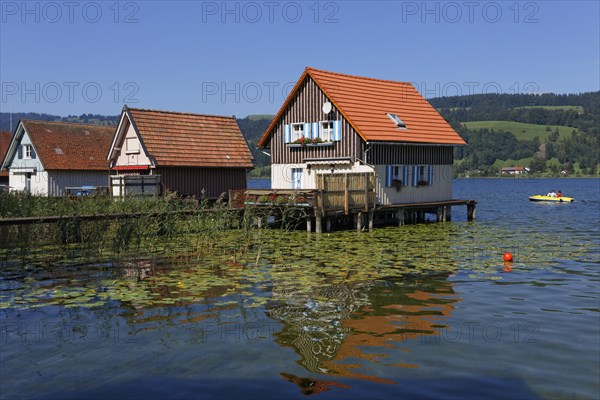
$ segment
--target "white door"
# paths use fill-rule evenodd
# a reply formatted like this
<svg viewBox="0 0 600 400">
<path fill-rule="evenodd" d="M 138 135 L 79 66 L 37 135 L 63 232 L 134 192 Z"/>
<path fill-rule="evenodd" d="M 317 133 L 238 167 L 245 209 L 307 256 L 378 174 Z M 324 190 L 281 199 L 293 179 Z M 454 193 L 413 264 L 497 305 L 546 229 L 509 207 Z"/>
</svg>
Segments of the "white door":
<svg viewBox="0 0 600 400">
<path fill-rule="evenodd" d="M 292 189 L 301 189 L 302 187 L 302 177 L 303 169 L 301 168 L 292 168 L 291 177 L 291 181 Z"/>
<path fill-rule="evenodd" d="M 31 178 L 32 174 L 30 173 L 26 173 L 25 176 L 25 190 L 27 193 L 31 193 Z"/>
</svg>

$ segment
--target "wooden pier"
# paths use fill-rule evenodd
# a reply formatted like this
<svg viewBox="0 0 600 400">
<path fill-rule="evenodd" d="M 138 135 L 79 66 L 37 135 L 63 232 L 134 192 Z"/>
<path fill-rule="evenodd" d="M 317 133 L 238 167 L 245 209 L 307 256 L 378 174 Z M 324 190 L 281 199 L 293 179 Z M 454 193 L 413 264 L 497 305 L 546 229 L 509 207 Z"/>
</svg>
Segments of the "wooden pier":
<svg viewBox="0 0 600 400">
<path fill-rule="evenodd" d="M 476 200 L 453 199 L 442 201 L 393 204 L 376 204 L 374 175 L 370 173 L 350 174 L 329 175 L 326 180 L 324 175 L 319 176 L 317 180 L 318 189 L 304 190 L 283 189 L 234 191 L 230 192 L 231 207 L 255 207 L 261 209 L 269 209 L 275 214 L 280 207 L 295 208 L 302 212 L 297 213 L 298 218 L 306 218 L 306 231 L 329 232 L 337 228 L 345 229 L 354 227 L 359 231 L 372 228 L 376 225 L 388 225 L 395 224 L 399 226 L 430 221 L 426 215 L 432 215 L 431 221 L 440 222 L 451 222 L 451 207 L 456 206 L 467 206 L 467 221 L 476 220 Z"/>
</svg>

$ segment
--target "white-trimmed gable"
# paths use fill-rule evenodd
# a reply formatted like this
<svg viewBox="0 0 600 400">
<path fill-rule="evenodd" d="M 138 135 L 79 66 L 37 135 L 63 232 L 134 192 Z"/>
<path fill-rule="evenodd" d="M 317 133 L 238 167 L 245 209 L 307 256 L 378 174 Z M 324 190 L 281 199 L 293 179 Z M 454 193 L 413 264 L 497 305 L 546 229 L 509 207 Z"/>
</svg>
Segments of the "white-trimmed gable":
<svg viewBox="0 0 600 400">
<path fill-rule="evenodd" d="M 131 121 L 128 113 L 124 110 L 110 150 L 108 158 L 111 168 L 131 166 L 141 166 L 152 167 L 153 164 L 143 145 L 139 135 Z"/>
<path fill-rule="evenodd" d="M 4 159 L 1 167 L 13 172 L 24 171 L 29 172 L 44 171 L 43 165 L 31 140 L 23 123 L 21 122 L 17 128 Z"/>
</svg>

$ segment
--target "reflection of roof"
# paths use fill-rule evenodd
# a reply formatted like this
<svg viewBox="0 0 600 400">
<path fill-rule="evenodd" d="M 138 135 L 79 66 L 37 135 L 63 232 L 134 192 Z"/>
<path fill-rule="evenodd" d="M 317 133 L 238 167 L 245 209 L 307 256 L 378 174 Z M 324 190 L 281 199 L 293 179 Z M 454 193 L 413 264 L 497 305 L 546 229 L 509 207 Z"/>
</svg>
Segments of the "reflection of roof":
<svg viewBox="0 0 600 400">
<path fill-rule="evenodd" d="M 524 171 L 525 169 L 524 167 L 518 166 L 516 167 L 504 167 L 503 166 L 502 171 Z"/>
<path fill-rule="evenodd" d="M 0 165 L 7 151 L 9 146 L 12 139 L 12 133 L 7 131 L 0 131 Z M 0 171 L 0 176 L 8 176 L 8 172 L 6 171 Z"/>
<path fill-rule="evenodd" d="M 319 70 L 307 67 L 269 127 L 259 142 L 258 146 L 265 146 L 277 123 L 287 109 L 300 86 L 307 77 L 312 78 L 315 82 L 365 141 L 382 141 L 462 145 L 466 143 L 417 90 L 410 83 L 353 76 Z"/>
<path fill-rule="evenodd" d="M 268 316 L 283 322 L 284 328 L 274 336 L 279 344 L 292 347 L 301 357 L 299 363 L 312 372 L 330 374 L 389 383 L 394 383 L 387 379 L 360 373 L 355 370 L 361 366 L 355 360 L 374 360 L 380 356 L 368 351 L 362 351 L 366 347 L 388 347 L 395 342 L 429 336 L 436 336 L 444 326 L 443 320 L 452 314 L 453 304 L 459 300 L 454 293 L 450 282 L 442 281 L 432 285 L 424 284 L 416 288 L 400 286 L 380 286 L 365 282 L 353 284 L 337 285 L 322 288 L 311 297 L 320 300 L 300 299 L 293 293 L 288 294 L 283 290 L 273 290 L 273 299 L 281 305 L 268 309 Z M 416 367 L 410 364 L 395 364 L 401 367 Z M 354 360 L 350 364 L 343 360 Z"/>
<path fill-rule="evenodd" d="M 105 156 L 114 135 L 115 127 L 59 122 L 54 122 L 31 120 L 22 120 L 21 122 L 25 127 L 33 146 L 45 169 L 50 170 L 108 170 L 108 163 Z"/>
<path fill-rule="evenodd" d="M 158 166 L 203 167 L 218 167 L 251 168 L 253 164 L 253 159 L 247 144 L 234 117 L 217 116 L 131 108 L 126 108 L 132 117 L 135 126 L 149 155 L 155 158 Z"/>
</svg>

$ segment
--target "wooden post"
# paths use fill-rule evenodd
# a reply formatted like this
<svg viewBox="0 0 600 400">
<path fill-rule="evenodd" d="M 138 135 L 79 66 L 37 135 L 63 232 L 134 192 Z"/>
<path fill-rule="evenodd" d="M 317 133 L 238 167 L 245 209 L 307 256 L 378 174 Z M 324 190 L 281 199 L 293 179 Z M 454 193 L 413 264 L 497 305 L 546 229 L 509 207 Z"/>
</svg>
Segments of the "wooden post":
<svg viewBox="0 0 600 400">
<path fill-rule="evenodd" d="M 307 216 L 306 219 L 307 232 L 312 232 L 312 218 L 311 216 Z"/>
<path fill-rule="evenodd" d="M 365 207 L 365 211 L 368 211 L 369 209 L 369 199 L 368 194 L 369 175 L 368 173 L 364 173 L 364 187 Z"/>
<path fill-rule="evenodd" d="M 374 209 L 372 209 L 368 214 L 368 222 L 369 230 L 371 231 L 373 230 L 374 218 Z"/>
<path fill-rule="evenodd" d="M 331 232 L 331 217 L 327 218 L 326 217 L 325 224 L 325 228 L 326 232 Z"/>
<path fill-rule="evenodd" d="M 322 220 L 321 213 L 319 212 L 317 212 L 315 216 L 315 232 L 318 233 L 322 233 Z"/>
<path fill-rule="evenodd" d="M 324 210 L 324 190 L 322 189 L 320 190 L 319 190 L 317 194 L 318 198 L 318 208 L 317 213 L 322 215 L 325 211 Z M 323 176 L 322 174 L 321 177 Z"/>
<path fill-rule="evenodd" d="M 398 222 L 399 226 L 403 226 L 405 223 L 405 214 L 404 209 L 401 209 L 397 211 L 398 217 Z"/>
<path fill-rule="evenodd" d="M 467 219 L 468 221 L 472 221 L 475 220 L 476 216 L 475 204 L 467 204 Z"/>
<path fill-rule="evenodd" d="M 348 215 L 349 211 L 349 177 L 347 173 L 344 174 L 345 179 L 344 188 L 344 209 L 345 215 Z"/>
<path fill-rule="evenodd" d="M 443 216 L 443 207 L 437 207 L 436 212 L 436 222 L 440 222 L 442 220 Z"/>
<path fill-rule="evenodd" d="M 356 215 L 356 228 L 359 233 L 362 229 L 362 219 L 363 215 L 361 211 L 359 211 Z"/>
<path fill-rule="evenodd" d="M 447 211 L 449 207 L 450 206 L 446 206 L 448 205 L 442 207 L 442 222 L 447 222 Z"/>
</svg>

